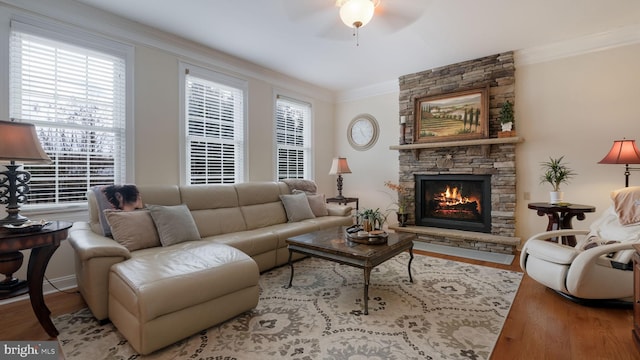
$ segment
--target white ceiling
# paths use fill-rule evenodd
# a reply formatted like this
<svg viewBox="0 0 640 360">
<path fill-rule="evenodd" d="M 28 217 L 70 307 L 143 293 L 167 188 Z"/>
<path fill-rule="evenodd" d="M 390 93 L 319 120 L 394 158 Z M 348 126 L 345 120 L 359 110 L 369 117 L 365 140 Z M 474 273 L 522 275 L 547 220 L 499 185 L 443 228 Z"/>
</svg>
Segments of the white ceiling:
<svg viewBox="0 0 640 360">
<path fill-rule="evenodd" d="M 334 0 L 76 0 L 144 24 L 163 30 L 268 68 L 337 92 L 346 91 L 395 80 L 403 75 L 510 50 L 530 49 L 632 26 L 640 29 L 640 0 L 382 0 L 371 22 L 360 30 L 358 47 L 352 33 L 339 19 Z"/>
</svg>

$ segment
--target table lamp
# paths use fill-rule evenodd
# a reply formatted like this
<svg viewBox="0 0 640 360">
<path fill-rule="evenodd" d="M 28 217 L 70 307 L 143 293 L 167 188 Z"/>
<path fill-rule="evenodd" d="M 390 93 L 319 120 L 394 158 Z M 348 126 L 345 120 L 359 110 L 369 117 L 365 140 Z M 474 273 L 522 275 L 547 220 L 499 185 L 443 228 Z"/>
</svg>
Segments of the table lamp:
<svg viewBox="0 0 640 360">
<path fill-rule="evenodd" d="M 33 124 L 10 121 L 4 121 L 0 120 L 0 163 L 8 170 L 0 172 L 0 204 L 6 204 L 7 217 L 0 220 L 0 225 L 11 224 L 21 224 L 29 219 L 19 214 L 20 208 L 19 203 L 26 202 L 29 187 L 28 183 L 31 177 L 27 171 L 19 170 L 20 164 L 31 163 L 51 163 L 51 160 L 44 151 L 38 139 L 35 127 Z M 3 163 L 9 161 L 8 165 Z"/>
<path fill-rule="evenodd" d="M 602 160 L 597 163 L 602 164 L 625 164 L 625 187 L 629 187 L 629 181 L 630 171 L 640 170 L 640 168 L 630 168 L 628 164 L 640 164 L 640 152 L 636 146 L 635 140 L 627 140 L 623 138 L 623 140 L 615 140 L 609 152 Z"/>
<path fill-rule="evenodd" d="M 332 165 L 330 170 L 329 175 L 338 175 L 337 182 L 338 195 L 335 199 L 344 199 L 344 196 L 342 194 L 343 183 L 342 174 L 346 174 L 351 173 L 351 171 L 348 165 L 346 158 L 342 157 L 338 157 L 333 159 Z"/>
</svg>

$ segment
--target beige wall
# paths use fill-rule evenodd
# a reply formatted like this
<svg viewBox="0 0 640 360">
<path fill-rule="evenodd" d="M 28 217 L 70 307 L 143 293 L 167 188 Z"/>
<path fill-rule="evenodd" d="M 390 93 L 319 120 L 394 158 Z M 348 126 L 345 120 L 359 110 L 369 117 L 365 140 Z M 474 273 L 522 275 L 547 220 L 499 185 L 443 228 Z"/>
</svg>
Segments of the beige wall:
<svg viewBox="0 0 640 360">
<path fill-rule="evenodd" d="M 336 104 L 336 126 L 333 134 L 336 142 L 335 155 L 346 157 L 352 173 L 343 176 L 344 181 L 343 192 L 344 196 L 354 196 L 360 198 L 360 208 L 379 208 L 383 210 L 389 208 L 395 198 L 395 194 L 383 186 L 386 179 L 397 183 L 399 163 L 397 151 L 389 151 L 389 146 L 398 145 L 399 135 L 399 120 L 398 93 L 387 94 L 375 96 L 364 99 Z M 376 118 L 380 129 L 380 134 L 378 140 L 374 146 L 366 151 L 356 151 L 349 144 L 347 138 L 347 131 L 349 124 L 354 117 L 364 113 L 369 114 Z M 335 185 L 336 176 L 332 176 L 334 181 L 334 194 L 336 194 Z"/>
<path fill-rule="evenodd" d="M 640 112 L 637 107 L 640 81 L 640 45 L 632 45 L 537 64 L 519 65 L 516 52 L 516 131 L 525 141 L 517 146 L 517 190 L 516 235 L 524 240 L 546 228 L 547 220 L 526 207 L 528 202 L 548 200 L 549 186 L 539 184 L 540 162 L 563 155 L 578 174 L 570 184 L 564 186 L 565 199 L 570 202 L 597 206 L 597 213 L 588 215 L 585 221 L 574 221 L 574 228 L 587 228 L 590 222 L 610 204 L 608 196 L 610 191 L 623 186 L 623 165 L 597 165 L 610 148 L 613 140 L 623 138 L 640 140 Z M 354 173 L 345 176 L 345 194 L 359 195 L 362 206 L 386 208 L 389 202 L 383 182 L 389 179 L 397 181 L 398 164 L 397 152 L 388 149 L 389 145 L 397 144 L 398 124 L 398 93 L 346 102 L 336 104 L 336 152 L 347 157 Z M 345 132 L 351 117 L 367 111 L 377 118 L 381 127 L 381 137 L 375 147 L 365 152 L 354 151 L 347 142 Z M 640 185 L 640 172 L 632 172 L 630 185 Z"/>
<path fill-rule="evenodd" d="M 609 192 L 624 186 L 624 165 L 607 165 L 597 164 L 609 150 L 614 139 L 636 139 L 640 144 L 640 112 L 638 107 L 640 76 L 640 43 L 543 63 L 519 66 L 516 56 L 516 125 L 518 133 L 525 137 L 525 142 L 517 147 L 518 194 L 517 227 L 519 236 L 526 238 L 544 229 L 547 221 L 526 208 L 525 193 L 530 193 L 531 201 L 548 201 L 549 186 L 539 184 L 539 178 L 541 173 L 539 164 L 550 156 L 564 156 L 578 175 L 569 185 L 564 185 L 565 200 L 573 203 L 595 205 L 597 214 L 588 215 L 584 222 L 574 221 L 574 228 L 587 228 L 589 222 L 610 205 Z M 630 185 L 640 185 L 640 172 L 631 173 Z"/>
</svg>

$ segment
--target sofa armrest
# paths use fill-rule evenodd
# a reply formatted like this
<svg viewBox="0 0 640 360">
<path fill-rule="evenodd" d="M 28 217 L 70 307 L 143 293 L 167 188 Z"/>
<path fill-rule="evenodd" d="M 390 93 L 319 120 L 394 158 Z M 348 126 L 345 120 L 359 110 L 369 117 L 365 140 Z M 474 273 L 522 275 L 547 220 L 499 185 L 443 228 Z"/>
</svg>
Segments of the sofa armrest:
<svg viewBox="0 0 640 360">
<path fill-rule="evenodd" d="M 630 242 L 626 243 L 618 243 L 598 246 L 581 252 L 579 256 L 575 259 L 574 264 L 581 267 L 585 267 L 590 263 L 595 263 L 602 266 L 617 268 L 621 270 L 631 270 L 631 267 L 627 268 L 624 268 L 627 263 L 631 261 L 631 257 L 635 250 L 633 246 L 636 242 Z M 609 258 L 609 254 L 622 253 L 620 252 L 625 252 L 624 256 L 620 256 L 616 259 Z"/>
<path fill-rule="evenodd" d="M 112 239 L 103 236 L 92 231 L 88 222 L 76 222 L 70 230 L 68 239 L 75 253 L 75 262 L 77 286 L 87 305 L 97 320 L 102 321 L 108 319 L 108 274 L 112 265 L 131 258 L 130 252 L 123 246 Z"/>
<path fill-rule="evenodd" d="M 530 240 L 534 239 L 543 240 L 549 240 L 553 238 L 556 238 L 557 243 L 561 243 L 561 238 L 564 236 L 586 236 L 589 232 L 588 230 L 572 229 L 565 229 L 561 230 L 546 231 L 536 234 L 531 237 Z"/>
<path fill-rule="evenodd" d="M 327 204 L 328 215 L 331 216 L 350 216 L 352 211 L 352 207 L 347 205 L 341 205 L 333 204 L 329 203 L 331 204 Z"/>
<path fill-rule="evenodd" d="M 553 263 L 567 265 L 571 264 L 580 253 L 581 252 L 569 246 L 543 240 L 531 238 L 533 239 L 528 240 L 522 250 L 521 257 L 531 255 L 535 256 L 537 258 Z"/>
<path fill-rule="evenodd" d="M 69 232 L 69 241 L 74 250 L 81 261 L 86 261 L 92 258 L 99 257 L 117 257 L 127 259 L 131 257 L 129 250 L 112 239 L 95 233 L 91 229 L 90 225 L 85 222 L 75 222 Z"/>
</svg>

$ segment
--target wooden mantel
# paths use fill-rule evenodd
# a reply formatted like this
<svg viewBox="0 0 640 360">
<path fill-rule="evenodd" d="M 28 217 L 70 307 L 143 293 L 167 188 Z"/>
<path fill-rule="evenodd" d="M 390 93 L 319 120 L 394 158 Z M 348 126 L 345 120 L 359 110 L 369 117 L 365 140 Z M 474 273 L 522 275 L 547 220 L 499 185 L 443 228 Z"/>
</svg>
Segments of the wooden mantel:
<svg viewBox="0 0 640 360">
<path fill-rule="evenodd" d="M 469 140 L 450 141 L 440 142 L 418 143 L 403 145 L 396 145 L 388 147 L 391 150 L 409 150 L 413 151 L 415 159 L 419 157 L 419 154 L 422 149 L 431 149 L 466 146 L 481 146 L 483 154 L 488 154 L 490 150 L 490 145 L 497 144 L 519 143 L 524 141 L 524 138 L 516 136 L 511 137 L 505 137 Z"/>
</svg>

